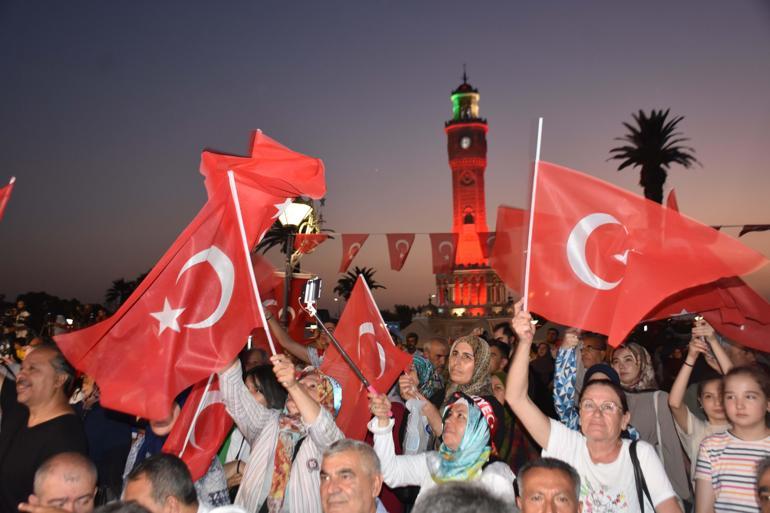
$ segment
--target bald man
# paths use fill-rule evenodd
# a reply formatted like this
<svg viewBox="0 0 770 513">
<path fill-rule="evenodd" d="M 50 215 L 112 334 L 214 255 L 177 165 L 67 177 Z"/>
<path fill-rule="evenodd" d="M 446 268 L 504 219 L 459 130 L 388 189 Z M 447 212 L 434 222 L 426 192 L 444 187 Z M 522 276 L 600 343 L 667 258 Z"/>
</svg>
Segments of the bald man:
<svg viewBox="0 0 770 513">
<path fill-rule="evenodd" d="M 19 504 L 19 510 L 32 513 L 51 513 L 58 512 L 81 513 L 91 513 L 94 509 L 94 500 L 96 492 L 97 472 L 95 465 L 86 457 L 81 454 L 73 452 L 65 452 L 53 456 L 44 462 L 35 472 L 34 483 L 34 493 L 29 496 L 28 502 Z"/>
</svg>

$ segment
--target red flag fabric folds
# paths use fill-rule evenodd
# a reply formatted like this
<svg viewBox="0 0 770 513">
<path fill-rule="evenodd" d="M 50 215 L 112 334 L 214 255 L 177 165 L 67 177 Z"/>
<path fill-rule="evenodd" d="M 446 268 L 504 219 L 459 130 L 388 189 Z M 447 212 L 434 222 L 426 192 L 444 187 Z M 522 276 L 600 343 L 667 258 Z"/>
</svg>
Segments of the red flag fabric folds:
<svg viewBox="0 0 770 513">
<path fill-rule="evenodd" d="M 257 130 L 253 134 L 250 156 L 244 157 L 204 151 L 201 157 L 200 172 L 204 175 L 206 191 L 210 198 L 221 182 L 226 181 L 227 171 L 233 170 L 240 192 L 250 188 L 253 194 L 259 191 L 265 195 L 265 201 L 243 204 L 242 208 L 246 234 L 249 247 L 253 247 L 278 217 L 275 208 L 280 203 L 285 208 L 296 196 L 308 196 L 316 199 L 323 197 L 326 191 L 323 162 L 319 159 L 301 154 L 289 149 Z"/>
<path fill-rule="evenodd" d="M 112 317 L 89 328 L 56 337 L 56 341 L 70 362 L 78 369 L 94 377 L 100 387 L 102 406 L 150 419 L 163 419 L 168 415 L 173 398 L 185 388 L 203 379 L 230 362 L 244 345 L 252 328 L 259 326 L 258 309 L 250 279 L 250 260 L 244 249 L 228 182 L 222 182 L 219 189 L 172 245 L 134 292 Z M 240 202 L 245 204 L 266 199 L 263 195 L 239 190 Z M 269 203 L 259 207 L 271 215 L 277 208 Z"/>
<path fill-rule="evenodd" d="M 300 233 L 295 235 L 294 244 L 294 250 L 304 254 L 310 254 L 322 243 L 328 239 L 329 235 L 327 234 L 316 233 L 312 234 Z"/>
<path fill-rule="evenodd" d="M 397 379 L 400 374 L 411 365 L 412 356 L 395 346 L 365 280 L 359 276 L 334 333 L 335 337 L 373 387 L 380 393 L 386 393 Z M 339 381 L 343 390 L 342 406 L 336 420 L 337 424 L 345 433 L 347 437 L 362 440 L 366 432 L 366 424 L 370 418 L 368 406 L 367 390 L 335 347 L 331 344 L 325 353 L 321 370 Z"/>
<path fill-rule="evenodd" d="M 15 177 L 12 177 L 7 185 L 0 188 L 0 221 L 2 220 L 6 206 L 10 198 L 15 182 Z"/>
<path fill-rule="evenodd" d="M 430 235 L 432 254 L 433 274 L 446 274 L 451 272 L 455 259 L 457 248 L 458 234 L 454 233 L 431 233 Z"/>
<path fill-rule="evenodd" d="M 392 270 L 397 271 L 401 270 L 406 260 L 413 245 L 415 237 L 415 233 L 395 233 L 386 235 L 387 239 L 390 261 L 390 266 Z"/>
<path fill-rule="evenodd" d="M 678 203 L 676 194 L 674 189 L 672 189 L 669 193 L 667 197 L 666 206 L 671 209 L 677 211 L 679 211 Z"/>
<path fill-rule="evenodd" d="M 664 216 L 668 210 L 653 202 L 584 174 L 541 161 L 537 178 L 531 252 L 529 309 L 559 323 L 607 334 L 612 345 L 617 346 L 638 322 L 662 300 L 678 291 L 721 278 L 750 273 L 766 263 L 765 257 L 731 238 L 684 216 Z"/>
<path fill-rule="evenodd" d="M 218 377 L 214 375 L 208 391 L 203 395 L 206 388 L 207 380 L 199 381 L 192 389 L 176 421 L 163 446 L 161 451 L 181 457 L 187 466 L 194 482 L 205 475 L 218 451 L 233 426 L 233 421 L 226 410 L 218 383 Z M 195 423 L 186 446 L 185 441 L 194 419 Z M 201 410 L 196 421 L 194 418 L 200 404 Z"/>
<path fill-rule="evenodd" d="M 342 234 L 342 258 L 339 270 L 340 274 L 346 272 L 353 259 L 354 259 L 367 239 L 370 234 Z"/>
<path fill-rule="evenodd" d="M 496 224 L 496 235 L 489 259 L 489 264 L 508 287 L 519 294 L 523 293 L 524 260 L 527 235 L 528 213 L 521 209 L 501 205 L 498 208 Z"/>
</svg>

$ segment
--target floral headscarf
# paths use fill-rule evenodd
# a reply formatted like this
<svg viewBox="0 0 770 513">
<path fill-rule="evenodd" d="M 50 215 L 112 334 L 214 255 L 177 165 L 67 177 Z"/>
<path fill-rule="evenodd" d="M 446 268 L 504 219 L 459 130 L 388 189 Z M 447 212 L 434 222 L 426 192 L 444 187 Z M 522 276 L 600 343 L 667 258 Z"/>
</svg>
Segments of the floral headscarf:
<svg viewBox="0 0 770 513">
<path fill-rule="evenodd" d="M 491 426 L 495 426 L 495 419 L 488 402 L 480 398 L 458 393 L 453 395 L 452 401 L 444 408 L 443 415 L 444 420 L 451 409 L 458 404 L 467 404 L 468 416 L 465 431 L 462 439 L 457 449 L 453 450 L 449 448 L 442 442 L 438 452 L 431 452 L 428 456 L 428 463 L 432 479 L 438 483 L 450 481 L 461 481 L 474 479 L 480 472 L 489 459 L 492 449 L 490 445 L 491 433 Z M 485 415 L 479 405 L 484 406 L 487 411 Z"/>
<path fill-rule="evenodd" d="M 266 500 L 269 513 L 275 513 L 281 511 L 290 474 L 296 444 L 307 435 L 307 429 L 299 414 L 289 414 L 285 408 L 279 418 L 279 429 L 278 438 L 274 453 L 274 463 L 272 479 Z M 340 384 L 333 378 L 322 373 L 313 367 L 307 367 L 297 375 L 297 382 L 309 376 L 314 376 L 318 377 L 319 405 L 330 412 L 335 417 L 341 407 L 342 391 Z"/>
<path fill-rule="evenodd" d="M 442 380 L 440 375 L 429 360 L 423 356 L 418 354 L 413 354 L 413 365 L 417 375 L 419 383 L 418 388 L 419 392 L 426 398 L 430 399 L 434 394 L 442 388 Z"/>
<path fill-rule="evenodd" d="M 656 379 L 651 357 L 648 351 L 640 345 L 634 342 L 626 342 L 617 349 L 626 348 L 633 354 L 635 360 L 639 365 L 639 373 L 633 383 L 621 386 L 626 390 L 632 392 L 657 389 L 658 385 Z"/>
<path fill-rule="evenodd" d="M 467 343 L 471 347 L 474 357 L 474 369 L 469 383 L 460 385 L 449 382 L 447 388 L 443 404 L 445 407 L 449 402 L 455 392 L 461 392 L 465 394 L 475 396 L 492 395 L 492 389 L 489 375 L 490 355 L 489 344 L 483 339 L 473 335 L 469 335 L 458 338 L 452 345 L 450 349 L 450 356 L 458 344 L 463 343 Z"/>
</svg>

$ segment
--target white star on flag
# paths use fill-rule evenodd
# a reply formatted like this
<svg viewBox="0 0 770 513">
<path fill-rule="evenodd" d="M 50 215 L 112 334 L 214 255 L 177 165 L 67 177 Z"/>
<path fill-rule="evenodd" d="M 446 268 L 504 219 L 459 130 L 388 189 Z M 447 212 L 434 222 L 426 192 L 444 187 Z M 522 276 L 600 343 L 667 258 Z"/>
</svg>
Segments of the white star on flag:
<svg viewBox="0 0 770 513">
<path fill-rule="evenodd" d="M 293 202 L 292 198 L 288 198 L 282 203 L 278 204 L 274 204 L 274 205 L 277 209 L 276 213 L 273 217 L 273 219 L 277 218 L 282 215 L 284 215 L 285 211 Z"/>
<path fill-rule="evenodd" d="M 171 308 L 168 299 L 164 297 L 164 303 L 163 310 L 159 312 L 150 313 L 150 315 L 159 321 L 159 335 L 163 333 L 168 328 L 180 333 L 180 328 L 177 319 L 185 309 L 184 307 L 176 309 Z"/>
</svg>

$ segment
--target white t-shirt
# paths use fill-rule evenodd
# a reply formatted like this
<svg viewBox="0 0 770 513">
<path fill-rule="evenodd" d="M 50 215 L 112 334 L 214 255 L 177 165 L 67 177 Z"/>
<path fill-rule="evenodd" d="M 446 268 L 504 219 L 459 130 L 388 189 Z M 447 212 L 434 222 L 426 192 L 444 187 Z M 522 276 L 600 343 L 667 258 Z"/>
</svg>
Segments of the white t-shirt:
<svg viewBox="0 0 770 513">
<path fill-rule="evenodd" d="M 571 464 L 577 471 L 581 479 L 580 497 L 583 504 L 583 513 L 597 513 L 622 512 L 635 513 L 641 511 L 638 501 L 633 466 L 629 451 L 630 440 L 622 440 L 623 446 L 617 459 L 611 463 L 592 463 L 586 443 L 586 438 L 579 432 L 568 428 L 556 420 L 550 419 L 550 434 L 547 446 L 541 455 L 557 458 Z M 676 495 L 654 448 L 650 444 L 640 441 L 637 445 L 637 453 L 646 484 L 655 506 Z M 645 512 L 652 513 L 654 509 L 645 498 Z"/>
</svg>

